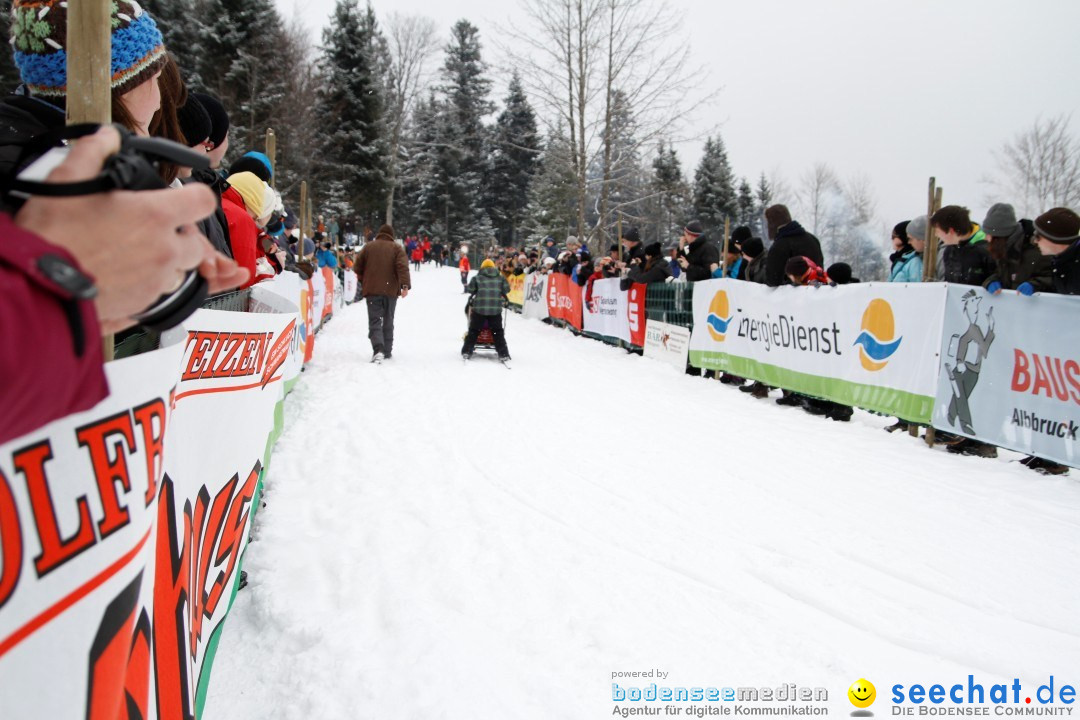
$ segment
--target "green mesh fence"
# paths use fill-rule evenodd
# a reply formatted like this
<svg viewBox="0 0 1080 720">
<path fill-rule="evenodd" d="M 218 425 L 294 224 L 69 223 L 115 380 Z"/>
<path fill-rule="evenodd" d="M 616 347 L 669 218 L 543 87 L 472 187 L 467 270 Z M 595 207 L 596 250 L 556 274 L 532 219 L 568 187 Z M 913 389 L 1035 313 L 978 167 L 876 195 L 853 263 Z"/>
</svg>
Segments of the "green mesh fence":
<svg viewBox="0 0 1080 720">
<path fill-rule="evenodd" d="M 688 328 L 693 328 L 693 310 L 692 305 L 693 283 L 657 283 L 648 285 L 646 296 L 646 318 Z"/>
</svg>

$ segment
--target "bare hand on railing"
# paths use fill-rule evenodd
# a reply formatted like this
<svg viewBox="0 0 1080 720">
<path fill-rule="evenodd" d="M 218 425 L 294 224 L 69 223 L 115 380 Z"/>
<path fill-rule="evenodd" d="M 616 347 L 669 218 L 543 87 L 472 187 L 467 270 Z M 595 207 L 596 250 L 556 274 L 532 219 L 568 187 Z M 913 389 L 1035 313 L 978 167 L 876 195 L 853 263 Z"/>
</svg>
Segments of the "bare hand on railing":
<svg viewBox="0 0 1080 720">
<path fill-rule="evenodd" d="M 208 280 L 210 294 L 237 287 L 247 280 L 248 271 L 215 250 L 192 224 L 212 214 L 217 204 L 211 190 L 202 184 L 194 183 L 179 189 L 144 191 L 122 191 L 68 198 L 34 197 L 27 201 L 15 218 L 16 224 L 71 252 L 84 270 L 93 276 L 97 290 L 95 305 L 103 333 L 111 333 L 135 324 L 130 318 L 162 295 L 176 288 L 188 270 L 195 268 Z M 75 182 L 96 177 L 106 159 L 120 149 L 120 136 L 113 128 L 103 128 L 95 134 L 79 140 L 64 161 L 47 178 L 54 182 Z"/>
</svg>

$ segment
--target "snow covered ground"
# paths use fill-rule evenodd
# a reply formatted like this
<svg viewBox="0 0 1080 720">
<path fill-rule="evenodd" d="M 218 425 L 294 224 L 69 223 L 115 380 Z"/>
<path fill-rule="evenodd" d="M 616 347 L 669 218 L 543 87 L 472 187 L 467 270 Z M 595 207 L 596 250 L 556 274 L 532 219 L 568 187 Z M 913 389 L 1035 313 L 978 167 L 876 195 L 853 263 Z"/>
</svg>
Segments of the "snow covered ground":
<svg viewBox="0 0 1080 720">
<path fill-rule="evenodd" d="M 251 583 L 238 597 L 216 656 L 205 719 L 374 718 L 531 719 L 611 717 L 612 672 L 660 669 L 668 686 L 823 686 L 836 716 L 848 714 L 847 687 L 862 676 L 877 684 L 881 717 L 891 684 L 962 682 L 971 674 L 986 685 L 1016 677 L 1032 688 L 1055 674 L 1059 683 L 1080 680 L 1080 475 L 1048 478 L 1027 471 L 1009 451 L 996 460 L 960 457 L 881 430 L 890 420 L 860 412 L 846 425 L 808 415 L 518 316 L 509 317 L 510 372 L 491 359 L 460 360 L 464 299 L 456 270 L 424 267 L 398 311 L 394 359 L 371 366 L 364 307 L 348 307 L 319 335 L 314 359 L 287 404 L 286 429 L 272 458 L 263 509 L 244 563 Z"/>
</svg>

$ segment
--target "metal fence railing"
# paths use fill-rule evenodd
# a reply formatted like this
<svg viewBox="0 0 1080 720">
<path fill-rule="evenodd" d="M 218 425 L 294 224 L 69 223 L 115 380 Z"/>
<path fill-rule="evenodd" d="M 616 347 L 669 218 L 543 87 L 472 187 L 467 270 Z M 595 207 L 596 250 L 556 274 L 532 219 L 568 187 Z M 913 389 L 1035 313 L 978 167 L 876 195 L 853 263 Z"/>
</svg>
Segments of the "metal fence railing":
<svg viewBox="0 0 1080 720">
<path fill-rule="evenodd" d="M 114 359 L 120 359 L 155 350 L 160 347 L 160 333 L 153 331 L 147 331 L 140 328 L 134 328 L 117 335 L 115 339 L 114 352 Z M 205 309 L 244 312 L 248 310 L 250 294 L 250 289 L 243 289 L 214 296 L 207 299 L 201 307 Z"/>
</svg>

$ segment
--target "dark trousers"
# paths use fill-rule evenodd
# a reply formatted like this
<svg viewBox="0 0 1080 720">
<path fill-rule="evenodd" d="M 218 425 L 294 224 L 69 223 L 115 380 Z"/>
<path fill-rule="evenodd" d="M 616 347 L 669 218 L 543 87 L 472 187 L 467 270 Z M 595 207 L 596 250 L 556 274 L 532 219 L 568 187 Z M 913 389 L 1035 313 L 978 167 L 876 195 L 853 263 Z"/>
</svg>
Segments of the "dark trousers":
<svg viewBox="0 0 1080 720">
<path fill-rule="evenodd" d="M 374 352 L 383 352 L 386 356 L 392 353 L 394 334 L 394 319 L 397 297 L 372 295 L 367 297 L 366 301 L 369 321 L 369 337 Z"/>
<path fill-rule="evenodd" d="M 495 346 L 499 357 L 508 357 L 509 354 L 502 323 L 501 315 L 488 316 L 473 314 L 470 319 L 468 332 L 462 350 L 462 354 L 470 354 L 474 351 L 478 336 L 482 330 L 486 328 L 491 330 Z"/>
</svg>

